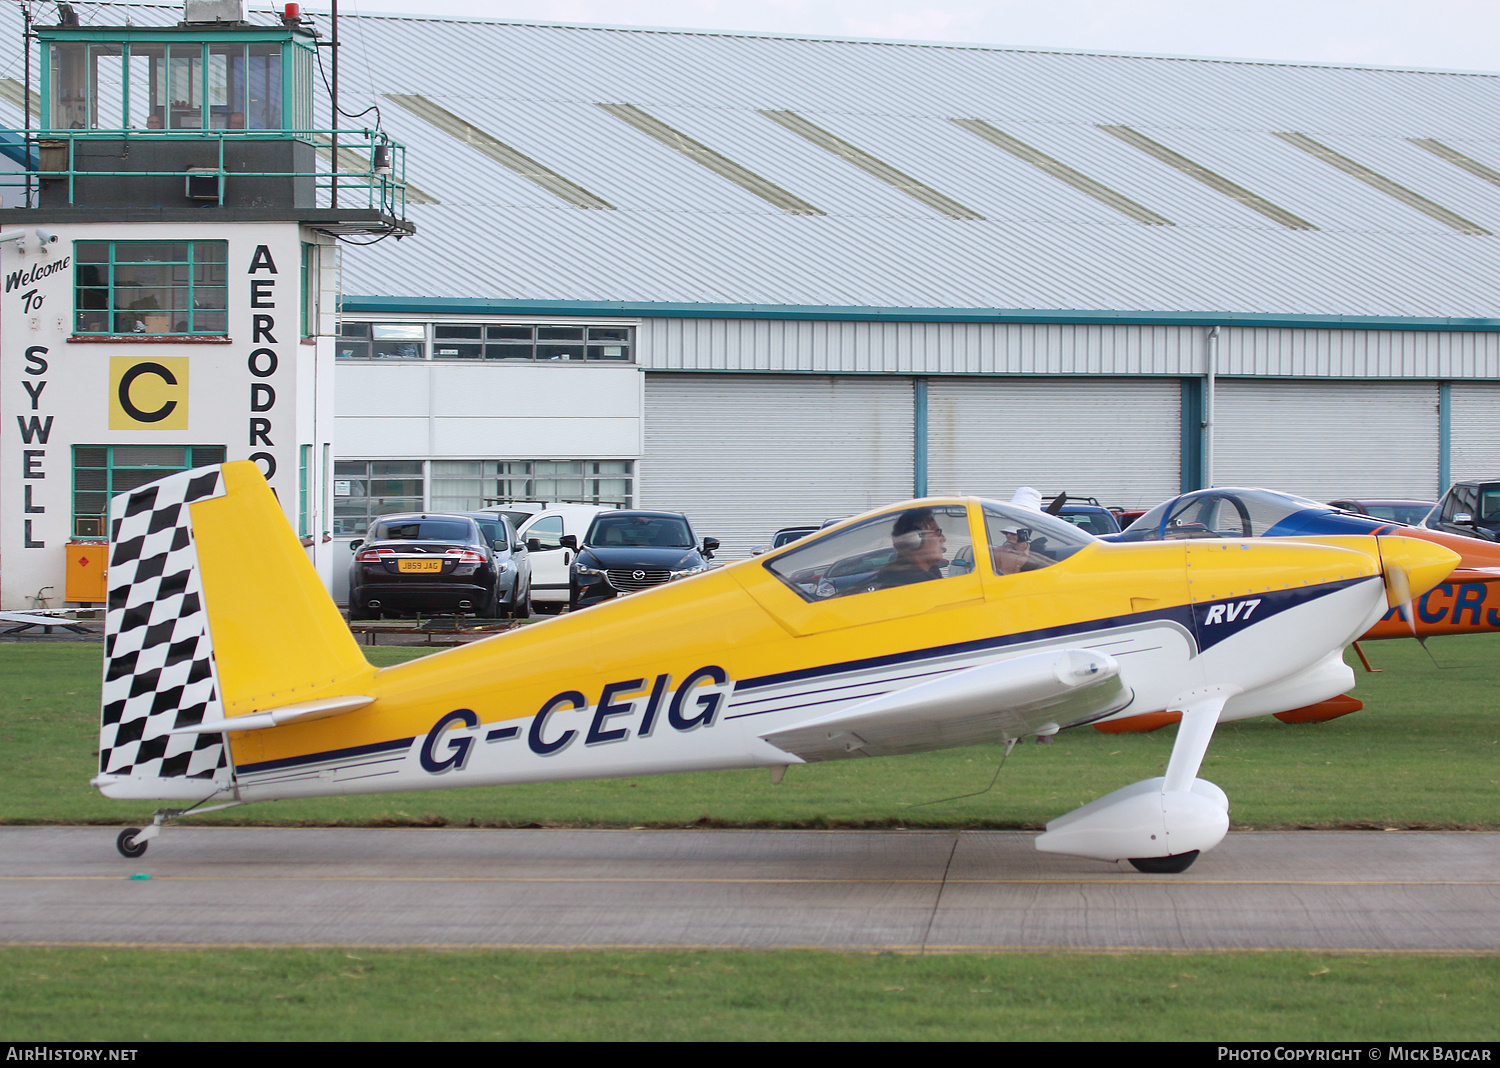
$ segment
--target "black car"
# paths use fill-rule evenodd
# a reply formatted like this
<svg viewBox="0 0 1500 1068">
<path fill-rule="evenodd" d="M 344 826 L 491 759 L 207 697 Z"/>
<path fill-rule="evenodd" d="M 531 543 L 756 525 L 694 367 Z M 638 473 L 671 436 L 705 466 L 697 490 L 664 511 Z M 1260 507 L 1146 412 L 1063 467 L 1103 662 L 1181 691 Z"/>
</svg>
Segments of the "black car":
<svg viewBox="0 0 1500 1068">
<path fill-rule="evenodd" d="M 1421 525 L 1444 532 L 1493 541 L 1500 541 L 1500 481 L 1486 480 L 1455 482 L 1446 492 Z"/>
<path fill-rule="evenodd" d="M 465 612 L 482 618 L 525 617 L 529 615 L 530 568 L 526 550 L 504 516 L 444 513 L 386 515 L 373 522 L 365 539 L 354 542 L 355 555 L 350 567 L 350 618 L 375 618 L 406 612 Z"/>
<path fill-rule="evenodd" d="M 563 544 L 578 553 L 572 564 L 570 606 L 575 609 L 706 571 L 714 550 L 720 545 L 716 538 L 703 538 L 701 545 L 683 513 L 631 510 L 617 510 L 599 513 L 592 521 L 581 545 L 570 535 L 563 537 Z"/>
<path fill-rule="evenodd" d="M 1378 519 L 1385 519 L 1409 525 L 1419 525 L 1434 508 L 1433 502 L 1407 499 L 1342 499 L 1329 502 L 1332 507 Z"/>
</svg>

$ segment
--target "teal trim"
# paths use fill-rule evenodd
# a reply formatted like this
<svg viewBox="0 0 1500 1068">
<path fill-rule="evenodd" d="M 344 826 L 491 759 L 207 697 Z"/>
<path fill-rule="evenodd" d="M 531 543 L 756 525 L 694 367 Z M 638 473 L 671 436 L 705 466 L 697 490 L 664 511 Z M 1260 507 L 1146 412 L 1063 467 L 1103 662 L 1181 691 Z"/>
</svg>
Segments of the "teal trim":
<svg viewBox="0 0 1500 1068">
<path fill-rule="evenodd" d="M 916 499 L 928 496 L 928 381 L 922 377 L 915 377 L 913 381 L 914 419 L 913 495 Z"/>
<path fill-rule="evenodd" d="M 1451 482 L 1451 423 L 1452 419 L 1451 402 L 1451 382 L 1440 382 L 1438 410 L 1439 420 L 1438 469 L 1438 496 L 1446 492 Z"/>
<path fill-rule="evenodd" d="M 1205 415 L 1206 381 L 1200 377 L 1186 377 L 1181 380 L 1181 399 L 1180 410 L 1181 432 L 1180 461 L 1180 492 L 1186 493 L 1205 488 L 1207 484 L 1205 438 L 1206 434 Z"/>
<path fill-rule="evenodd" d="M 311 462 L 313 446 L 309 444 L 299 445 L 299 512 L 298 531 L 299 537 L 310 537 L 310 500 Z"/>
<path fill-rule="evenodd" d="M 583 317 L 718 318 L 917 322 L 1067 323 L 1112 325 L 1290 327 L 1310 329 L 1365 329 L 1474 332 L 1500 332 L 1500 318 L 1411 317 L 1217 312 L 1176 312 L 961 308 L 919 308 L 806 305 L 692 303 L 628 301 L 510 300 L 506 299 L 344 295 L 342 308 L 349 315 L 416 314 L 502 315 L 563 315 Z"/>
<path fill-rule="evenodd" d="M 240 41 L 284 41 L 307 37 L 306 32 L 289 28 L 265 26 L 246 26 L 233 29 L 208 29 L 200 25 L 163 27 L 89 27 L 85 28 L 33 27 L 39 43 L 66 42 L 133 42 L 166 43 L 181 42 L 184 38 L 209 42 Z M 305 47 L 316 47 L 310 40 Z"/>
</svg>

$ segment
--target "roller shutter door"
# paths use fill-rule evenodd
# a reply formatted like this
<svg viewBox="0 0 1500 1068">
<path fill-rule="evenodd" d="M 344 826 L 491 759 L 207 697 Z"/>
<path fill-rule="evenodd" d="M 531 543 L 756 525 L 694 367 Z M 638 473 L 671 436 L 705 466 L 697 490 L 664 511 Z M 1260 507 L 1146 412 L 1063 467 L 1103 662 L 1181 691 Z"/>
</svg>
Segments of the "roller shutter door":
<svg viewBox="0 0 1500 1068">
<path fill-rule="evenodd" d="M 1149 507 L 1180 492 L 1181 384 L 1176 378 L 929 378 L 929 490 L 935 494 L 955 492 L 1009 499 L 1018 485 L 1030 485 L 1049 495 L 1059 492 L 1099 498 L 1106 506 Z"/>
<path fill-rule="evenodd" d="M 1383 497 L 1436 499 L 1439 448 L 1438 391 L 1436 383 L 1382 383 L 1294 380 L 1220 380 L 1216 389 L 1213 480 L 1216 485 L 1261 486 L 1323 500 L 1345 497 Z"/>
<path fill-rule="evenodd" d="M 1456 383 L 1451 387 L 1450 474 L 1453 481 L 1500 478 L 1500 384 L 1484 383 Z"/>
<path fill-rule="evenodd" d="M 913 388 L 910 377 L 647 374 L 645 382 L 645 451 L 636 491 L 639 506 L 687 512 L 698 534 L 721 539 L 720 560 L 744 558 L 755 544 L 768 544 L 776 528 L 850 515 L 912 496 Z"/>
</svg>

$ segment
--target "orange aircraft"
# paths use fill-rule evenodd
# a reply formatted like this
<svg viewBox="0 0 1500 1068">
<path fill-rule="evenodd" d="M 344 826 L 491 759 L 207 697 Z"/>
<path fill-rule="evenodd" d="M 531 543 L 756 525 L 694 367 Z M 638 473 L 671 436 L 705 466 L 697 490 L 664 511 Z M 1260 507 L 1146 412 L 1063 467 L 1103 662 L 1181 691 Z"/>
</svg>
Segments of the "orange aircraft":
<svg viewBox="0 0 1500 1068">
<path fill-rule="evenodd" d="M 1181 495 L 1151 509 L 1121 534 L 1103 540 L 1134 542 L 1171 540 L 1264 537 L 1315 538 L 1328 535 L 1396 535 L 1440 544 L 1460 554 L 1461 562 L 1445 582 L 1390 610 L 1362 636 L 1361 640 L 1416 637 L 1420 641 L 1432 636 L 1500 631 L 1500 591 L 1490 598 L 1491 585 L 1500 579 L 1500 543 L 1397 523 L 1341 510 L 1309 499 L 1260 488 L 1214 488 Z M 1314 705 L 1276 714 L 1284 723 L 1315 722 L 1334 718 L 1363 708 L 1360 700 L 1344 695 Z M 1177 713 L 1156 712 L 1097 725 L 1098 729 L 1112 733 L 1150 731 L 1177 721 Z M 1368 670 L 1369 665 L 1356 642 L 1355 650 Z"/>
</svg>

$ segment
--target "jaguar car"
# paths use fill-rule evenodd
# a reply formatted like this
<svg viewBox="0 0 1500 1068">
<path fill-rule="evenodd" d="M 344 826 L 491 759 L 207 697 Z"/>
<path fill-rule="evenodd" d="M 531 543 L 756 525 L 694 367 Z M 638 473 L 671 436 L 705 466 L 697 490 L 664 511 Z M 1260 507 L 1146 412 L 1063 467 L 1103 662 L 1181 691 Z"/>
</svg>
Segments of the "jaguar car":
<svg viewBox="0 0 1500 1068">
<path fill-rule="evenodd" d="M 350 566 L 350 618 L 377 618 L 409 612 L 466 613 L 487 619 L 529 616 L 530 569 L 525 546 L 517 540 L 508 520 L 497 515 L 475 516 L 451 513 L 419 513 L 382 516 L 372 523 L 366 538 L 354 544 L 355 554 Z"/>
</svg>

